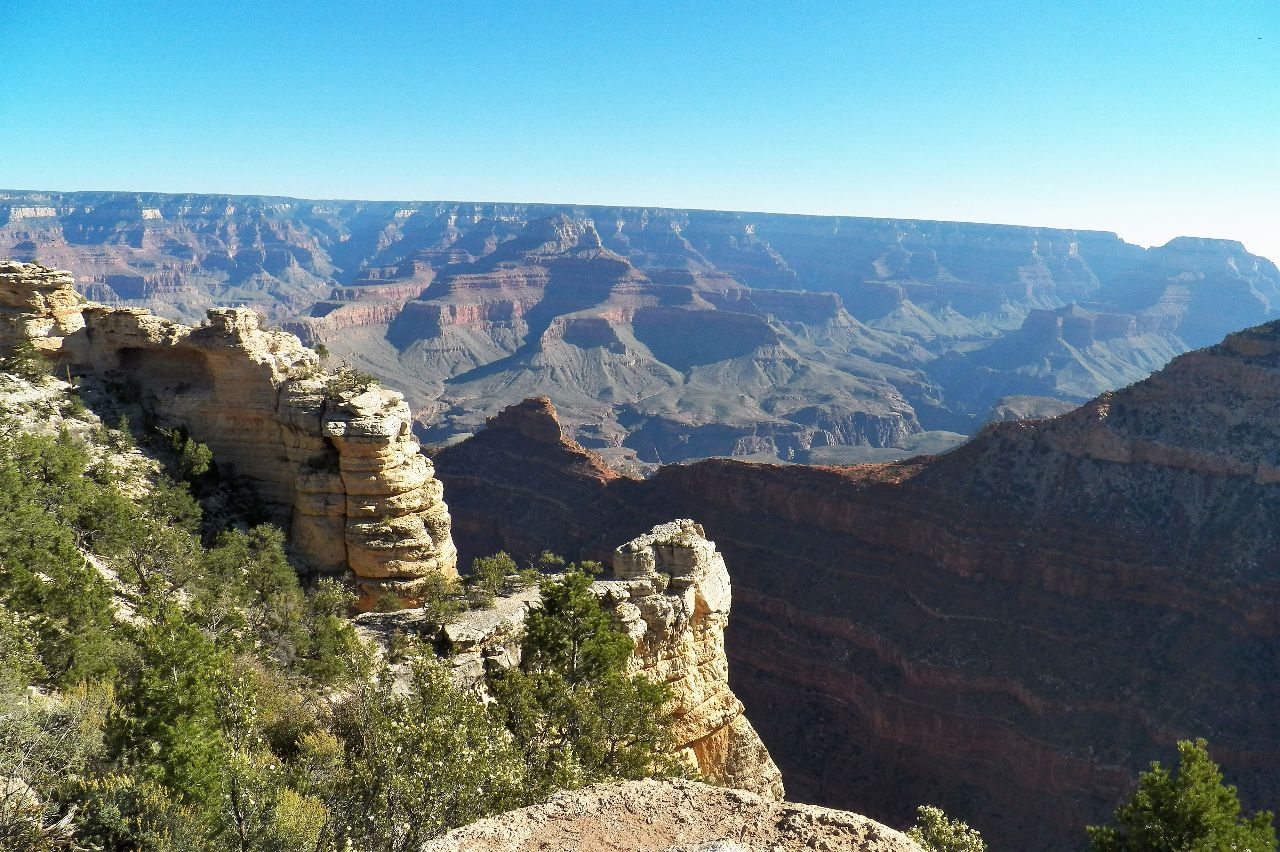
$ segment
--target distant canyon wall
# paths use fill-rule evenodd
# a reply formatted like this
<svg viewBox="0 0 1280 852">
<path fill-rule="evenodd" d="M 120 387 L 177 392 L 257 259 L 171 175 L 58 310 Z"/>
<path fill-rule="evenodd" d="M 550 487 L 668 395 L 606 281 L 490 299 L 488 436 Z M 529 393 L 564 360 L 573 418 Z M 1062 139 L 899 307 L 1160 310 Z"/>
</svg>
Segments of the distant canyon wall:
<svg viewBox="0 0 1280 852">
<path fill-rule="evenodd" d="M 1146 250 L 1106 232 L 946 222 L 570 205 L 317 201 L 282 198 L 141 193 L 40 193 L 0 192 L 0 253 L 70 268 L 91 298 L 197 321 L 214 305 L 254 307 L 310 343 L 321 343 L 405 391 L 422 441 L 443 444 L 478 430 L 486 418 L 527 396 L 549 394 L 574 438 L 630 469 L 715 455 L 754 455 L 804 462 L 831 447 L 905 448 L 923 429 L 971 433 L 1004 396 L 1037 396 L 1078 402 L 1145 377 L 1178 353 L 1275 316 L 1280 309 L 1280 270 L 1233 241 L 1183 238 Z"/>
</svg>

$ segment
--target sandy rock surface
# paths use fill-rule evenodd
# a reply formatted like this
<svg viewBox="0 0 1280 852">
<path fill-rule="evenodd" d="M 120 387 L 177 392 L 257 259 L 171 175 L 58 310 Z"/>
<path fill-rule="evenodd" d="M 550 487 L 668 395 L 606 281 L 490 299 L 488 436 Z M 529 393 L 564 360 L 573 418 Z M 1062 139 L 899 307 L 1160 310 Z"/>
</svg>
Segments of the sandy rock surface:
<svg viewBox="0 0 1280 852">
<path fill-rule="evenodd" d="M 616 852 L 648 850 L 667 852 L 790 852 L 794 850 L 835 850 L 842 852 L 920 852 L 919 847 L 899 832 L 856 814 L 813 806 L 770 801 L 751 793 L 680 780 L 646 781 L 601 784 L 581 790 L 558 794 L 543 804 L 506 813 L 451 832 L 423 846 L 421 852 Z"/>
</svg>

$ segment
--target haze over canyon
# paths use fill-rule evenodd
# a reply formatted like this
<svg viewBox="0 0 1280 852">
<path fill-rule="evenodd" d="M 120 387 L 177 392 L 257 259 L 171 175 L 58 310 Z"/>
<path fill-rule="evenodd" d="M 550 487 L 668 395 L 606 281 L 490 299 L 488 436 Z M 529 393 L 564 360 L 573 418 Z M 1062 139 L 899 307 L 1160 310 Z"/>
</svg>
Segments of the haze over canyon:
<svg viewBox="0 0 1280 852">
<path fill-rule="evenodd" d="M 954 446 L 987 420 L 1049 415 L 1144 377 L 1174 356 L 1280 312 L 1280 271 L 1233 241 L 1184 238 L 1147 250 L 1108 233 L 1000 225 L 665 209 L 485 203 L 309 201 L 271 197 L 105 193 L 0 192 L 0 255 L 66 267 L 89 297 L 191 321 L 213 305 L 252 307 L 308 343 L 322 345 L 405 392 L 425 444 L 445 444 L 477 431 L 487 417 L 529 395 L 548 394 L 572 436 L 626 471 L 651 471 L 656 463 L 725 455 L 812 462 L 880 461 Z"/>
</svg>

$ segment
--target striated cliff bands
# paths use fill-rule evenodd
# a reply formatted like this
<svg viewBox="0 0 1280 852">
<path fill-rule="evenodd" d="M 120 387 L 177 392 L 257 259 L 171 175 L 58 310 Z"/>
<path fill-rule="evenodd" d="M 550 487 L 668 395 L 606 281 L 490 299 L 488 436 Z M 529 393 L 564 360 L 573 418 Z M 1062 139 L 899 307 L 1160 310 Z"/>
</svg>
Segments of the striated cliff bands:
<svg viewBox="0 0 1280 852">
<path fill-rule="evenodd" d="M 84 302 L 72 288 L 69 274 L 34 265 L 9 263 L 0 267 L 0 342 L 28 339 L 69 370 L 134 398 L 161 428 L 177 427 L 210 446 L 222 469 L 253 482 L 264 500 L 290 527 L 293 556 L 308 570 L 329 573 L 353 572 L 366 605 L 387 592 L 412 601 L 422 579 L 433 572 L 456 576 L 456 557 L 441 485 L 411 432 L 411 414 L 401 395 L 375 386 L 343 388 L 339 378 L 321 374 L 317 356 L 291 335 L 262 329 L 258 315 L 244 309 L 211 309 L 202 325 L 189 327 L 134 308 L 113 308 Z"/>
<path fill-rule="evenodd" d="M 319 201 L 267 197 L 114 193 L 38 193 L 0 192 L 0 253 L 70 268 L 90 297 L 197 322 L 212 305 L 252 306 L 311 344 L 323 344 L 405 391 L 423 441 L 443 445 L 479 430 L 488 417 L 527 396 L 550 395 L 574 438 L 630 469 L 721 454 L 804 461 L 850 446 L 879 452 L 938 442 L 921 431 L 972 433 L 999 397 L 1043 395 L 1077 403 L 1142 378 L 1180 352 L 1273 317 L 1280 308 L 1280 270 L 1233 241 L 1181 238 L 1147 250 L 1104 232 L 947 222 L 569 205 Z"/>
<path fill-rule="evenodd" d="M 436 456 L 457 511 L 471 516 L 519 497 L 525 508 L 505 528 L 485 531 L 515 549 L 537 550 L 542 528 L 579 536 L 581 554 L 594 555 L 626 526 L 695 513 L 734 567 L 735 615 L 727 646 L 733 684 L 797 798 L 855 810 L 895 824 L 908 822 L 910 806 L 928 800 L 966 817 L 999 849 L 1075 849 L 1084 846 L 1081 825 L 1105 818 L 1149 759 L 1169 759 L 1176 739 L 1205 735 L 1228 775 L 1258 808 L 1278 796 L 1274 672 L 1280 665 L 1280 589 L 1276 545 L 1280 323 L 1233 334 L 1217 346 L 1181 356 L 1151 378 L 1049 421 L 995 423 L 968 444 L 942 457 L 854 467 L 777 466 L 719 459 L 664 467 L 647 480 L 583 476 L 590 463 L 566 444 L 528 448 L 509 430 L 501 442 L 511 457 L 529 451 L 543 464 L 473 477 L 471 441 L 485 447 L 485 432 Z M 459 548 L 473 547 L 472 530 L 458 529 Z M 580 456 L 557 472 L 552 460 Z"/>
</svg>

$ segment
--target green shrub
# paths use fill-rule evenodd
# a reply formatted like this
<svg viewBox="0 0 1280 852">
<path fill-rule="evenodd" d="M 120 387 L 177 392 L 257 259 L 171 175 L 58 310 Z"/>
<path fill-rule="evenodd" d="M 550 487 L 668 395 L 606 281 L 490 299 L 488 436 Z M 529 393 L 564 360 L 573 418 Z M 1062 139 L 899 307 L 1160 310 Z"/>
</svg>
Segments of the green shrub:
<svg viewBox="0 0 1280 852">
<path fill-rule="evenodd" d="M 184 429 L 175 428 L 158 430 L 167 450 L 171 453 L 173 458 L 171 469 L 182 481 L 193 482 L 207 475 L 211 470 L 213 463 L 213 454 L 208 446 L 191 438 Z"/>
<path fill-rule="evenodd" d="M 414 592 L 426 620 L 435 623 L 443 623 L 466 609 L 466 598 L 458 579 L 447 578 L 437 573 L 430 573 L 419 581 Z"/>
<path fill-rule="evenodd" d="M 518 569 L 514 560 L 506 553 L 501 551 L 490 556 L 473 559 L 470 573 L 467 579 L 469 601 L 473 606 L 480 607 L 491 606 L 496 595 L 508 586 L 508 580 L 518 574 Z"/>
<path fill-rule="evenodd" d="M 34 697 L 7 689 L 0 690 L 0 849 L 30 852 L 76 848 L 73 819 L 76 809 L 67 803 L 77 778 L 82 777 L 96 762 L 102 748 L 102 729 L 110 698 L 107 689 L 77 689 L 64 696 Z"/>
<path fill-rule="evenodd" d="M 349 365 L 344 365 L 334 374 L 327 378 L 324 391 L 326 399 L 335 402 L 344 396 L 361 394 L 369 390 L 380 386 L 379 381 L 372 375 L 355 369 Z"/>
<path fill-rule="evenodd" d="M 169 605 L 151 624 L 134 633 L 138 658 L 121 682 L 119 694 L 120 712 L 114 716 L 108 730 L 114 756 L 136 770 L 143 781 L 163 785 L 186 804 L 206 809 L 216 807 L 227 765 L 227 752 L 217 714 L 228 658 L 202 630 L 186 621 L 179 610 Z"/>
<path fill-rule="evenodd" d="M 34 345 L 31 341 L 23 339 L 16 343 L 9 354 L 0 358 L 0 372 L 8 373 L 29 382 L 38 383 L 53 374 L 53 365 Z"/>
<path fill-rule="evenodd" d="M 329 799 L 340 841 L 350 841 L 354 848 L 407 852 L 435 834 L 524 802 L 524 767 L 509 738 L 483 705 L 454 685 L 446 668 L 427 649 L 419 648 L 410 667 L 407 689 L 396 689 L 393 675 L 385 666 L 375 668 L 372 678 L 354 677 L 355 691 L 337 710 L 335 727 L 342 750 L 338 778 Z"/>
<path fill-rule="evenodd" d="M 922 805 L 917 808 L 918 814 L 916 824 L 906 832 L 908 837 L 917 843 L 926 852 L 984 852 L 986 846 L 979 832 L 960 820 L 948 817 L 943 810 L 934 806 Z"/>
<path fill-rule="evenodd" d="M 668 717 L 664 710 L 670 689 L 639 675 L 628 676 L 624 673 L 634 642 L 617 626 L 590 589 L 592 575 L 572 563 L 561 577 L 543 579 L 541 603 L 526 618 L 520 667 L 491 674 L 491 685 L 500 715 L 523 754 L 530 800 L 535 801 L 554 790 L 577 787 L 609 779 L 630 779 L 677 774 L 683 770 L 674 758 Z"/>
<path fill-rule="evenodd" d="M 1237 852 L 1274 852 L 1277 842 L 1271 811 L 1261 811 L 1248 818 L 1242 818 L 1236 787 L 1224 784 L 1220 768 L 1210 759 L 1206 740 L 1178 742 L 1179 764 L 1176 776 L 1157 762 L 1151 763 L 1151 770 L 1141 774 L 1137 788 L 1128 801 L 1117 807 L 1111 825 L 1087 827 L 1091 848 L 1097 852 L 1167 852 L 1233 850 Z"/>
<path fill-rule="evenodd" d="M 0 438 L 0 605 L 29 625 L 47 683 L 68 685 L 109 673 L 114 665 L 111 591 L 103 577 L 86 560 L 77 543 L 91 538 L 115 520 L 96 511 L 101 488 L 86 474 L 88 456 L 64 431 L 56 438 L 21 433 Z"/>
<path fill-rule="evenodd" d="M 306 642 L 299 660 L 299 669 L 318 686 L 329 686 L 343 682 L 347 669 L 345 662 L 359 646 L 354 628 L 348 618 L 349 613 L 354 610 L 357 598 L 351 590 L 335 579 L 323 577 L 306 597 L 305 628 L 303 632 Z"/>
</svg>

